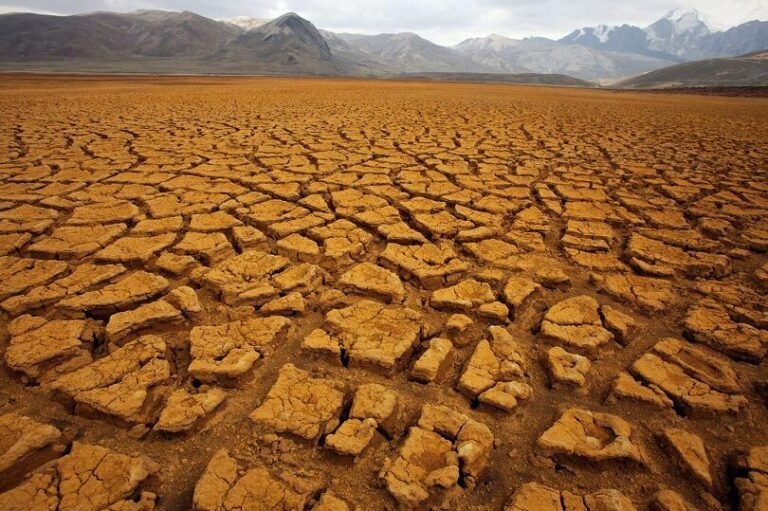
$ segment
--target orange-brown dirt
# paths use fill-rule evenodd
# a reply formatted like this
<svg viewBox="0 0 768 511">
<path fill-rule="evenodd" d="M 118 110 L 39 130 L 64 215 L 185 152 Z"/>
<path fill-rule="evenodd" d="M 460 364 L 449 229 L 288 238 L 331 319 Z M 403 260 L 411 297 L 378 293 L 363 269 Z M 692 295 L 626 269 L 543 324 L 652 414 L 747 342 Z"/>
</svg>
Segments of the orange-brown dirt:
<svg viewBox="0 0 768 511">
<path fill-rule="evenodd" d="M 0 510 L 368 510 L 391 509 L 552 510 L 713 509 L 755 511 L 768 509 L 768 122 L 768 102 L 760 99 L 656 95 L 539 87 L 274 78 L 5 76 L 0 77 L 0 469 Z"/>
</svg>

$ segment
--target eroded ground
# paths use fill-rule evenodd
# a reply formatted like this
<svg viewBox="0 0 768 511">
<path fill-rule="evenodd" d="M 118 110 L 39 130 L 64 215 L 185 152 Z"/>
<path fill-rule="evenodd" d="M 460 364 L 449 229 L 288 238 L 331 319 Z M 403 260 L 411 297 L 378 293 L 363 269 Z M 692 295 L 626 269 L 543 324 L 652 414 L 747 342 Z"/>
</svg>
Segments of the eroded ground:
<svg viewBox="0 0 768 511">
<path fill-rule="evenodd" d="M 0 510 L 297 510 L 460 509 L 505 510 L 768 510 L 768 256 L 768 104 L 764 100 L 642 95 L 544 88 L 279 79 L 4 77 L 0 81 L 0 326 L 3 367 L 0 389 Z"/>
</svg>

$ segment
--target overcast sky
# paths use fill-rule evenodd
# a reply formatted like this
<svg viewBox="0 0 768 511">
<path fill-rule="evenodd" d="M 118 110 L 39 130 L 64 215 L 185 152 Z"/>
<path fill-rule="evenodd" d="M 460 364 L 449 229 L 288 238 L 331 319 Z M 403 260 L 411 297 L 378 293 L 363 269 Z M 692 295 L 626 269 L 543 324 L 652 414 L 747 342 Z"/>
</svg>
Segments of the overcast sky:
<svg viewBox="0 0 768 511">
<path fill-rule="evenodd" d="M 211 18 L 221 18 L 241 15 L 259 18 L 272 18 L 289 11 L 293 11 L 308 19 L 320 28 L 336 31 L 371 33 L 412 31 L 441 44 L 455 44 L 467 38 L 484 36 L 493 33 L 517 38 L 535 35 L 556 38 L 562 37 L 576 28 L 601 24 L 631 24 L 646 26 L 676 7 L 695 7 L 716 25 L 727 28 L 752 19 L 768 20 L 768 0 L 464 0 L 0 0 L 0 13 L 26 11 L 59 14 L 73 14 L 101 10 L 127 12 L 139 9 L 189 10 Z"/>
</svg>

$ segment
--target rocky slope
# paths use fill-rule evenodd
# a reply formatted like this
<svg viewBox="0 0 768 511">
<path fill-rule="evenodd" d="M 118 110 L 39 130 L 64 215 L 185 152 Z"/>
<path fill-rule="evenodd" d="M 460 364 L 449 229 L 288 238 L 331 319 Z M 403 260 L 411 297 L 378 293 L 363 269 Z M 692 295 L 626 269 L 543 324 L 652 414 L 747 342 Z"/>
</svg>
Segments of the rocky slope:
<svg viewBox="0 0 768 511">
<path fill-rule="evenodd" d="M 646 89 L 650 88 L 709 87 L 723 87 L 768 86 L 768 51 L 765 50 L 736 58 L 707 59 L 699 61 L 685 63 L 654 71 L 619 82 L 617 87 Z"/>
<path fill-rule="evenodd" d="M 206 58 L 205 62 L 223 71 L 238 72 L 255 72 L 290 73 L 297 71 L 301 73 L 339 75 L 348 71 L 349 67 L 336 58 L 326 41 L 314 25 L 294 13 L 288 13 L 274 20 L 243 33 L 230 41 L 219 50 Z"/>
</svg>

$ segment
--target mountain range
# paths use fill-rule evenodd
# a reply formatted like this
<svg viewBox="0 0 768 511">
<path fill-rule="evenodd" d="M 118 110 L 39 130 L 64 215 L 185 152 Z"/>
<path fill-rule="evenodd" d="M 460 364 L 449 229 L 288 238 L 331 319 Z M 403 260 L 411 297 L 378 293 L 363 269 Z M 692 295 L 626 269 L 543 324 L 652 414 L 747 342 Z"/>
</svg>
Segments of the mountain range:
<svg viewBox="0 0 768 511">
<path fill-rule="evenodd" d="M 575 31 L 559 40 L 564 43 L 584 45 L 599 50 L 646 55 L 652 57 L 673 59 L 681 62 L 709 58 L 732 57 L 768 48 L 768 22 L 752 21 L 724 30 L 714 30 L 710 21 L 695 9 L 687 10 L 676 9 L 670 12 L 656 22 L 645 28 L 627 25 L 587 27 Z"/>
<path fill-rule="evenodd" d="M 602 84 L 612 83 L 651 71 L 695 60 L 738 56 L 768 48 L 768 22 L 753 21 L 725 30 L 717 30 L 696 10 L 674 10 L 646 28 L 627 25 L 586 27 L 576 30 L 559 40 L 537 37 L 513 39 L 496 34 L 464 41 L 452 47 L 438 45 L 413 33 L 366 35 L 319 30 L 310 22 L 291 12 L 271 21 L 242 17 L 214 20 L 193 13 L 143 10 L 125 14 L 104 12 L 69 16 L 56 16 L 25 13 L 0 14 L 0 69 L 26 70 L 197 73 L 344 75 L 355 76 L 397 76 L 407 74 L 431 73 L 433 77 L 471 73 L 481 77 L 491 74 L 531 76 L 538 74 L 558 74 Z"/>
</svg>

